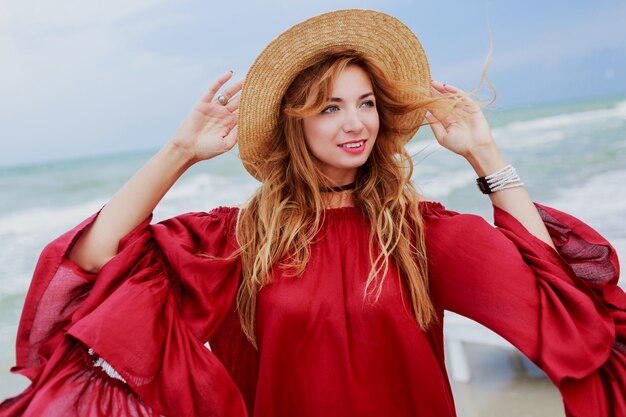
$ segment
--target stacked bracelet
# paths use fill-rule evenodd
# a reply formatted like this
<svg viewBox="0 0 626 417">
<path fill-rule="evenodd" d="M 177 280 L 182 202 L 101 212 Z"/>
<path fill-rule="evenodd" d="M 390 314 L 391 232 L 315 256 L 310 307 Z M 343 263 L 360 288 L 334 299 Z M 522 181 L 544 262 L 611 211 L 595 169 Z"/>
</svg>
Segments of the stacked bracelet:
<svg viewBox="0 0 626 417">
<path fill-rule="evenodd" d="M 524 185 L 516 171 L 511 165 L 508 165 L 503 168 L 490 175 L 482 177 L 476 179 L 478 187 L 484 194 L 488 194 L 505 189 L 522 186 Z"/>
</svg>

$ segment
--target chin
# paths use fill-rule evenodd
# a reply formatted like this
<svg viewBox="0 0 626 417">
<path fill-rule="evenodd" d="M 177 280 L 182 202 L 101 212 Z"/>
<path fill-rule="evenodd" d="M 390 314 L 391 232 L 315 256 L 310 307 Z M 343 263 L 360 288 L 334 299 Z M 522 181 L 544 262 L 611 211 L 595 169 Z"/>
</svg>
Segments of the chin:
<svg viewBox="0 0 626 417">
<path fill-rule="evenodd" d="M 361 162 L 354 162 L 349 164 L 343 165 L 339 168 L 348 170 L 357 169 L 362 166 L 367 162 L 367 159 L 366 159 Z"/>
</svg>

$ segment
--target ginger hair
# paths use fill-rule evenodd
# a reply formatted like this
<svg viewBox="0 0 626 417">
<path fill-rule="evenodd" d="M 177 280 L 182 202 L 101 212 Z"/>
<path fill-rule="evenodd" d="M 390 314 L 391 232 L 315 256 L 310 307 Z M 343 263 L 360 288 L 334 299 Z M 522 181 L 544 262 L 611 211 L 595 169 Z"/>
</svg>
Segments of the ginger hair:
<svg viewBox="0 0 626 417">
<path fill-rule="evenodd" d="M 369 239 L 371 268 L 363 293 L 364 300 L 372 298 L 377 301 L 390 264 L 394 261 L 407 287 L 413 316 L 420 329 L 427 330 L 438 318 L 429 294 L 428 271 L 423 222 L 418 206 L 420 197 L 412 182 L 413 162 L 400 139 L 418 126 L 398 123 L 398 117 L 407 113 L 436 106 L 454 106 L 448 101 L 431 97 L 430 84 L 427 90 L 417 84 L 390 79 L 383 63 L 346 48 L 328 53 L 316 63 L 303 71 L 295 78 L 283 98 L 276 135 L 269 143 L 277 144 L 264 162 L 264 171 L 268 173 L 261 185 L 238 213 L 236 233 L 242 264 L 242 280 L 237 293 L 237 304 L 242 330 L 249 341 L 257 348 L 255 320 L 258 291 L 271 282 L 271 272 L 274 267 L 286 268 L 291 279 L 298 279 L 305 269 L 311 254 L 310 248 L 324 221 L 324 201 L 319 187 L 332 185 L 317 167 L 304 142 L 303 118 L 320 113 L 331 95 L 336 78 L 347 65 L 358 65 L 368 74 L 372 83 L 380 124 L 378 135 L 368 162 L 357 170 L 353 201 L 369 220 L 371 225 Z"/>
</svg>

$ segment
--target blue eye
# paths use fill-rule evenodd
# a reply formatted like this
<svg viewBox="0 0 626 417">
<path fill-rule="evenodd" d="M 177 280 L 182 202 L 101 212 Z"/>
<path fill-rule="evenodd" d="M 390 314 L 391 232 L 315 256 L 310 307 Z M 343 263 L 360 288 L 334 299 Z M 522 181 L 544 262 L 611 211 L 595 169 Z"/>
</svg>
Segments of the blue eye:
<svg viewBox="0 0 626 417">
<path fill-rule="evenodd" d="M 324 113 L 334 113 L 340 109 L 337 106 L 333 105 L 332 105 L 327 107 L 321 112 Z M 368 107 L 375 107 L 375 105 L 374 101 L 370 100 L 363 102 L 362 105 L 366 105 Z"/>
</svg>

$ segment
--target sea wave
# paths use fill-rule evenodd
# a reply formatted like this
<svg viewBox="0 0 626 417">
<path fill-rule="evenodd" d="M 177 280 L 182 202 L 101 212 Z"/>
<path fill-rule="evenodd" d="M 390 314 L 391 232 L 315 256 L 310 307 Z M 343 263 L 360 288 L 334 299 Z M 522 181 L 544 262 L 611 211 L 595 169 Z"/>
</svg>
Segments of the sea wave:
<svg viewBox="0 0 626 417">
<path fill-rule="evenodd" d="M 76 223 L 101 208 L 105 201 L 99 199 L 76 205 L 64 207 L 43 207 L 27 209 L 17 212 L 10 213 L 0 218 L 0 236 L 11 234 L 29 234 L 69 224 Z"/>
<path fill-rule="evenodd" d="M 568 136 L 563 130 L 543 131 L 538 131 L 530 133 L 520 134 L 513 134 L 505 129 L 502 128 L 493 130 L 494 139 L 503 149 L 510 150 L 520 150 L 528 148 L 536 148 L 548 144 L 562 141 L 568 138 Z"/>
<path fill-rule="evenodd" d="M 78 204 L 63 206 L 52 206 L 31 208 L 18 211 L 12 211 L 0 216 L 0 244 L 4 248 L 0 255 L 0 295 L 17 294 L 25 292 L 38 255 L 47 243 L 69 230 L 102 208 L 107 202 L 106 198 L 100 197 Z M 250 195 L 255 185 L 253 181 L 235 183 L 233 178 L 224 178 L 204 173 L 200 173 L 182 179 L 169 191 L 153 212 L 153 223 L 190 211 L 208 211 L 216 206 L 238 204 Z"/>
<path fill-rule="evenodd" d="M 602 233 L 617 238 L 626 238 L 626 198 L 622 197 L 626 195 L 626 170 L 618 169 L 597 174 L 578 187 L 557 190 L 555 197 L 546 203 L 551 206 L 580 218 Z"/>
<path fill-rule="evenodd" d="M 562 114 L 530 120 L 513 122 L 499 128 L 511 132 L 523 132 L 540 131 L 591 124 L 604 123 L 609 120 L 626 120 L 626 101 L 616 103 L 613 107 L 602 109 L 588 110 Z"/>
<path fill-rule="evenodd" d="M 621 101 L 608 108 L 578 111 L 528 120 L 512 122 L 502 126 L 492 129 L 492 133 L 502 148 L 516 150 L 528 148 L 536 148 L 548 144 L 552 144 L 588 132 L 592 134 L 599 128 L 621 129 L 626 123 L 626 101 Z"/>
<path fill-rule="evenodd" d="M 198 211 L 209 210 L 217 205 L 230 204 L 244 199 L 255 186 L 252 182 L 240 184 L 236 184 L 230 179 L 202 173 L 189 177 L 173 186 L 156 208 L 154 214 L 155 220 L 162 219 L 188 211 Z M 11 212 L 0 217 L 0 236 L 11 234 L 29 234 L 52 228 L 64 227 L 76 224 L 97 211 L 108 202 L 106 198 L 99 198 L 76 205 L 53 207 L 40 207 L 27 209 L 17 212 Z"/>
<path fill-rule="evenodd" d="M 442 173 L 427 180 L 425 179 L 421 179 L 414 180 L 416 186 L 420 189 L 423 194 L 429 198 L 440 199 L 448 195 L 457 189 L 464 188 L 476 181 L 475 180 L 476 175 L 470 170 L 464 170 L 462 171 L 454 171 Z"/>
</svg>

